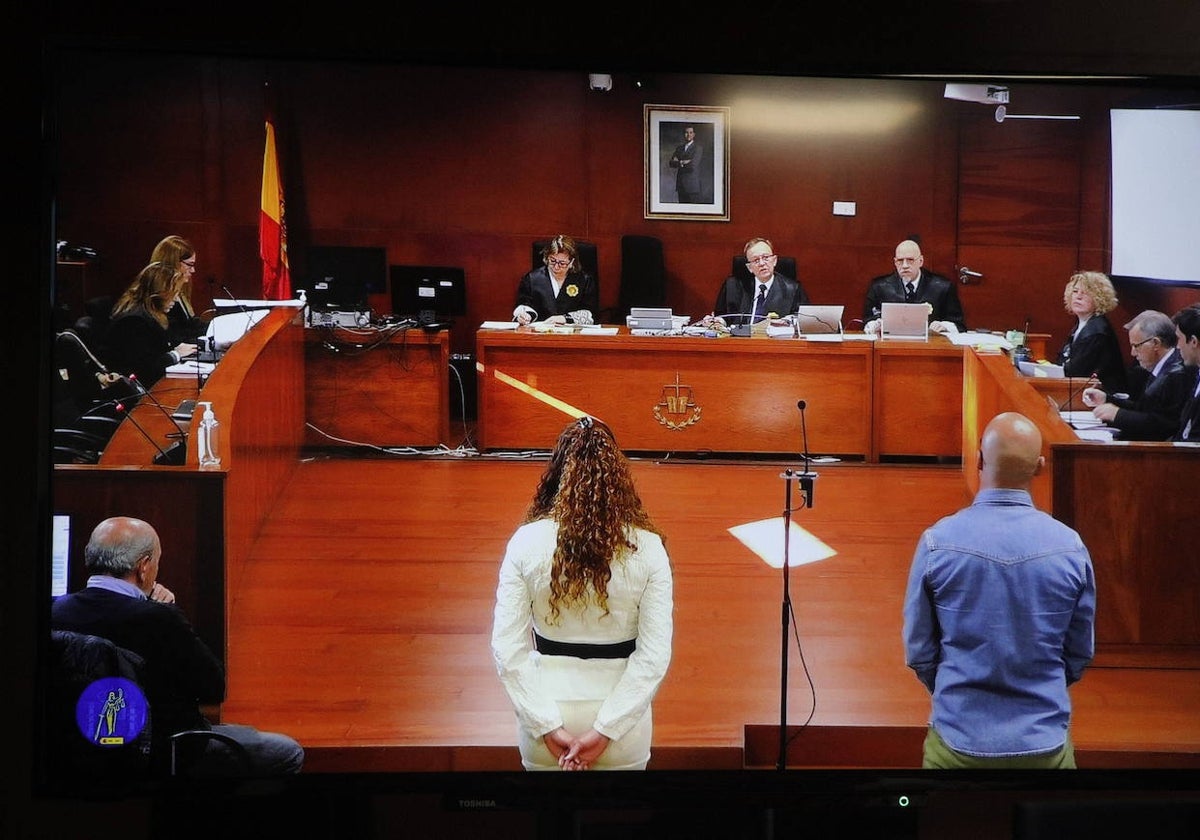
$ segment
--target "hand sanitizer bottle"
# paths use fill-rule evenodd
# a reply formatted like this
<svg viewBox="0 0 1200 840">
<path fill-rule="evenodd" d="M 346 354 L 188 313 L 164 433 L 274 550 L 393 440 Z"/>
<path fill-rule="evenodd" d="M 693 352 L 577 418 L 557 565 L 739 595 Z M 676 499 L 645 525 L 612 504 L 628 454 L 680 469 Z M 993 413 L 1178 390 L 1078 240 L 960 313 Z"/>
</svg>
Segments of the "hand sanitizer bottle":
<svg viewBox="0 0 1200 840">
<path fill-rule="evenodd" d="M 220 466 L 219 445 L 219 423 L 216 419 L 210 401 L 200 403 L 204 408 L 202 419 L 199 425 L 198 444 L 199 463 L 201 468 L 214 468 Z"/>
</svg>

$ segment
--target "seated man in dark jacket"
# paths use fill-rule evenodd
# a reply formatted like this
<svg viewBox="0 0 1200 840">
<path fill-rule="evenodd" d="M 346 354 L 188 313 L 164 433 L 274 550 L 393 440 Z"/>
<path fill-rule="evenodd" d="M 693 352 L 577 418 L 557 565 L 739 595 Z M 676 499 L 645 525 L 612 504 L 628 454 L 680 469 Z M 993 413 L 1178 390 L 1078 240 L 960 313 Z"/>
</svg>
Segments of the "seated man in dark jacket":
<svg viewBox="0 0 1200 840">
<path fill-rule="evenodd" d="M 144 689 L 152 718 L 151 767 L 162 773 L 169 767 L 169 739 L 173 733 L 193 729 L 210 729 L 232 737 L 245 748 L 253 775 L 267 776 L 298 773 L 305 755 L 300 745 L 290 737 L 234 724 L 209 725 L 198 704 L 217 704 L 225 698 L 225 676 L 222 662 L 201 640 L 176 604 L 173 593 L 157 581 L 162 548 L 156 531 L 145 521 L 127 517 L 112 517 L 95 526 L 83 556 L 90 576 L 85 589 L 57 598 L 51 607 L 51 629 L 68 630 L 106 638 L 144 658 Z M 244 772 L 228 746 L 213 739 L 206 744 L 203 755 L 187 757 L 188 769 L 199 775 L 219 775 Z"/>
<path fill-rule="evenodd" d="M 1183 407 L 1191 393 L 1195 380 L 1195 369 L 1186 368 L 1177 347 L 1175 325 L 1169 317 L 1158 311 L 1146 310 L 1126 324 L 1132 353 L 1148 378 L 1140 393 L 1127 396 L 1110 395 L 1098 388 L 1086 388 L 1082 396 L 1084 404 L 1092 407 L 1093 416 L 1120 431 L 1120 440 L 1167 441 L 1177 430 Z"/>
<path fill-rule="evenodd" d="M 810 302 L 799 280 L 776 272 L 777 257 L 771 242 L 758 236 L 745 244 L 744 251 L 751 277 L 732 276 L 726 279 L 720 288 L 712 313 L 717 316 L 746 315 L 753 324 L 769 316 L 782 317 L 795 314 L 799 306 Z"/>
<path fill-rule="evenodd" d="M 863 332 L 879 332 L 883 302 L 912 303 L 927 303 L 930 307 L 930 330 L 943 333 L 966 331 L 965 318 L 955 284 L 946 278 L 923 269 L 923 256 L 918 242 L 906 239 L 897 245 L 894 258 L 895 270 L 890 274 L 874 278 L 867 289 L 863 316 Z"/>
</svg>

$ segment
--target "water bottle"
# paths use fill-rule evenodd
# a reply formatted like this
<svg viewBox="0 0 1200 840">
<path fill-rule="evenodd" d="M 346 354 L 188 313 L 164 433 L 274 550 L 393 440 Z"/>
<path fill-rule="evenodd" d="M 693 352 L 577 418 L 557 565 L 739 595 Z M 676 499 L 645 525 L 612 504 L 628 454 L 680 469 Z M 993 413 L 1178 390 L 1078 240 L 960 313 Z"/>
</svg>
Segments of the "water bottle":
<svg viewBox="0 0 1200 840">
<path fill-rule="evenodd" d="M 220 466 L 219 443 L 219 424 L 213 411 L 211 402 L 206 401 L 199 404 L 204 407 L 202 419 L 199 425 L 198 444 L 199 463 L 201 468 L 214 468 Z"/>
</svg>

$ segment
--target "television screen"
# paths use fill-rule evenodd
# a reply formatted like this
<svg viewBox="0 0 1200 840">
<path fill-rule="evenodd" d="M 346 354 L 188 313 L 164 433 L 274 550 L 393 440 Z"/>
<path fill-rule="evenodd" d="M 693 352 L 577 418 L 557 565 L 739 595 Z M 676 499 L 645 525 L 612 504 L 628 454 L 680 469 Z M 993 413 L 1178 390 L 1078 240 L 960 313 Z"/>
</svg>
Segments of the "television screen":
<svg viewBox="0 0 1200 840">
<path fill-rule="evenodd" d="M 940 463 L 829 465 L 817 504 L 813 532 L 844 545 L 843 560 L 796 571 L 797 612 L 780 627 L 777 579 L 729 538 L 728 525 L 773 514 L 784 487 L 777 467 L 690 452 L 686 440 L 731 406 L 728 392 L 705 394 L 689 428 L 669 428 L 665 401 L 695 383 L 694 371 L 663 367 L 656 346 L 628 357 L 663 374 L 650 392 L 609 403 L 564 399 L 555 382 L 501 359 L 479 359 L 479 380 L 501 382 L 503 400 L 535 419 L 549 412 L 602 411 L 616 424 L 660 425 L 679 452 L 639 467 L 648 508 L 670 532 L 679 569 L 677 657 L 655 704 L 653 762 L 648 773 L 527 774 L 518 768 L 516 718 L 494 673 L 487 640 L 502 548 L 536 488 L 541 450 L 488 453 L 485 447 L 416 453 L 420 475 L 401 458 L 314 459 L 305 450 L 261 448 L 256 413 L 265 401 L 295 399 L 302 434 L 305 394 L 277 379 L 247 377 L 234 405 L 216 405 L 233 458 L 219 473 L 112 470 L 116 480 L 226 486 L 242 506 L 183 505 L 172 491 L 147 493 L 143 505 L 162 532 L 187 515 L 213 526 L 191 530 L 228 544 L 232 565 L 199 566 L 191 591 L 180 583 L 181 556 L 218 557 L 177 538 L 165 544 L 161 579 L 197 626 L 212 616 L 229 663 L 228 720 L 294 734 L 311 753 L 292 790 L 342 784 L 365 809 L 352 825 L 384 826 L 393 814 L 372 795 L 386 789 L 421 792 L 467 834 L 484 832 L 471 811 L 501 815 L 565 801 L 560 813 L 669 801 L 708 816 L 715 802 L 852 804 L 905 819 L 944 806 L 946 792 L 1046 787 L 1044 776 L 921 774 L 920 750 L 930 699 L 901 661 L 899 605 L 912 548 L 925 524 L 963 502 L 963 474 Z M 805 251 L 807 294 L 858 315 L 869 276 L 891 270 L 895 242 L 911 231 L 922 234 L 929 265 L 952 277 L 958 265 L 992 273 L 985 283 L 960 284 L 971 320 L 997 327 L 1043 322 L 1063 336 L 1062 285 L 1080 258 L 1099 265 L 1106 240 L 1109 107 L 1152 96 L 1134 83 L 1013 87 L 1023 112 L 1084 114 L 1078 123 L 993 118 L 987 106 L 943 99 L 943 84 L 923 79 L 766 77 L 672 73 L 653 96 L 658 102 L 732 102 L 734 228 L 687 224 L 686 206 L 675 221 L 644 220 L 643 96 L 619 73 L 610 93 L 588 93 L 585 73 L 301 62 L 274 65 L 287 117 L 279 126 L 292 232 L 388 247 L 295 247 L 292 285 L 326 307 L 362 309 L 368 294 L 387 294 L 397 315 L 468 318 L 464 271 L 472 271 L 471 321 L 510 317 L 517 278 L 529 268 L 529 242 L 560 230 L 594 237 L 614 263 L 626 231 L 655 232 L 666 244 L 673 311 L 702 316 L 746 237 L 766 233 L 783 253 Z M 259 65 L 224 56 L 129 56 L 69 47 L 55 56 L 56 157 L 44 228 L 68 237 L 94 228 L 109 280 L 126 275 L 119 261 L 151 224 L 169 229 L 182 212 L 156 206 L 162 166 L 126 166 L 130 136 L 144 137 L 148 161 L 180 161 L 179 172 L 255 173 L 262 162 Z M 1151 761 L 1196 762 L 1200 738 L 1190 702 L 1195 671 L 1159 672 L 1161 707 L 1121 689 L 1116 667 L 1087 674 L 1078 686 L 1080 773 L 1055 777 L 1089 795 L 1102 784 L 1137 790 Z M 403 392 L 410 369 L 434 367 L 440 389 L 411 393 L 412 404 L 442 411 L 446 378 L 438 347 L 404 333 L 381 348 L 343 344 L 337 372 L 349 380 L 352 355 L 373 363 L 371 387 Z M 38 525 L 38 563 L 9 564 L 49 592 L 50 511 L 61 511 L 70 480 L 98 480 L 106 468 L 49 468 L 49 451 L 38 453 L 52 492 L 26 493 Z M 201 255 L 247 279 L 261 270 L 248 223 L 197 214 L 192 227 Z M 159 130 L 147 102 L 170 86 L 184 120 L 228 141 L 198 143 L 188 132 Z M 335 410 L 404 439 L 404 426 L 375 400 L 342 396 Z M 728 369 L 729 380 L 758 377 L 778 413 L 809 393 L 787 393 L 789 372 Z M 280 503 L 256 469 L 284 460 L 307 482 Z M 921 513 L 891 510 L 895 477 L 936 487 Z M 687 508 L 689 455 L 721 490 L 697 510 Z M 612 337 L 521 335 L 496 341 L 560 346 L 617 343 Z M 776 774 L 781 706 L 788 709 L 797 765 Z M 48 617 L 41 613 L 13 643 L 14 655 L 48 643 Z M 566 372 L 574 380 L 624 377 L 598 359 Z M 725 476 L 762 472 L 761 486 L 734 493 Z M 1160 285 L 1146 303 L 1174 312 L 1179 298 Z M 30 587 L 11 586 L 9 602 L 31 614 Z M 75 516 L 70 535 L 78 548 L 96 519 Z M 832 200 L 858 201 L 857 217 L 829 216 Z M 734 367 L 761 351 L 752 343 L 728 348 Z M 847 482 L 864 472 L 879 479 L 855 499 Z M 40 303 L 49 308 L 56 266 L 48 259 Z M 462 267 L 388 264 L 392 259 L 458 262 Z M 847 342 L 840 356 L 862 360 L 867 342 Z M 508 473 L 482 485 L 478 476 L 497 461 Z M 261 507 L 268 524 L 254 533 L 247 519 Z M 144 199 L 145 214 L 129 214 L 130 195 Z M 817 415 L 816 437 L 839 429 Z M 784 229 L 760 231 L 756 220 L 772 218 Z M 1134 749 L 1164 742 L 1179 752 Z M 112 497 L 131 511 L 131 490 Z M 846 519 L 831 536 L 837 504 Z M 576 823 L 576 837 L 601 833 Z"/>
<path fill-rule="evenodd" d="M 426 321 L 445 318 L 466 317 L 465 272 L 462 268 L 441 266 L 394 265 L 390 267 L 391 290 L 394 313 Z"/>
</svg>

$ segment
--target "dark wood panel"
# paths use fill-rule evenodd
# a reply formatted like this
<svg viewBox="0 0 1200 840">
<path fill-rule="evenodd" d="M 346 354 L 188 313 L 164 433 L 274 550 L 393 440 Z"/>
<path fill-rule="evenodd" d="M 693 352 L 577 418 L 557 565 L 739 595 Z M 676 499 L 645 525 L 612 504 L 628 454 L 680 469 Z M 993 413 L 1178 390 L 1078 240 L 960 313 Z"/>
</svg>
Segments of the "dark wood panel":
<svg viewBox="0 0 1200 840">
<path fill-rule="evenodd" d="M 382 338 L 365 331 L 308 329 L 305 343 L 307 444 L 315 446 L 357 445 L 430 447 L 449 443 L 449 332 L 429 333 L 414 328 Z"/>
</svg>

